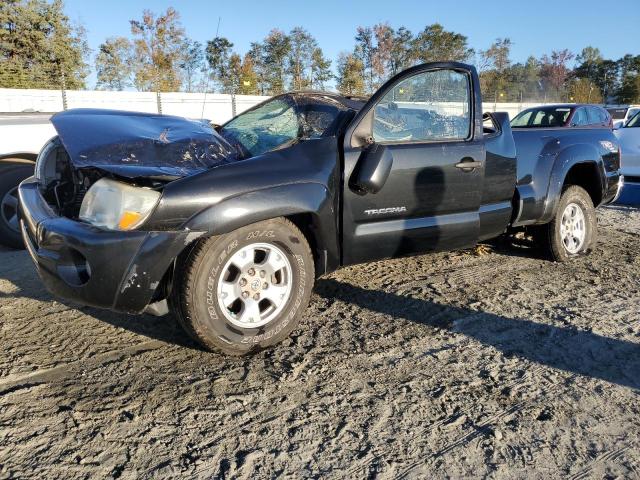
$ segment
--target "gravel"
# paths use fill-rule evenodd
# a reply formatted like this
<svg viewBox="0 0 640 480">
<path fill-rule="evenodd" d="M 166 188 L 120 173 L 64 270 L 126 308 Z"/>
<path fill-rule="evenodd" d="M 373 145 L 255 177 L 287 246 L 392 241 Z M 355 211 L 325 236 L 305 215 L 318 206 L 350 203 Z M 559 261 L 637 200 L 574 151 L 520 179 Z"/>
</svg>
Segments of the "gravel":
<svg viewBox="0 0 640 480">
<path fill-rule="evenodd" d="M 596 252 L 567 265 L 548 262 L 523 237 L 497 240 L 480 249 L 386 261 L 346 268 L 318 281 L 312 301 L 298 330 L 279 347 L 240 360 L 202 351 L 184 335 L 172 317 L 128 316 L 56 301 L 43 289 L 25 252 L 0 251 L 0 478 L 268 478 L 275 477 L 394 478 L 489 477 L 496 478 L 625 478 L 640 477 L 640 211 L 625 207 L 599 209 L 600 238 Z"/>
</svg>

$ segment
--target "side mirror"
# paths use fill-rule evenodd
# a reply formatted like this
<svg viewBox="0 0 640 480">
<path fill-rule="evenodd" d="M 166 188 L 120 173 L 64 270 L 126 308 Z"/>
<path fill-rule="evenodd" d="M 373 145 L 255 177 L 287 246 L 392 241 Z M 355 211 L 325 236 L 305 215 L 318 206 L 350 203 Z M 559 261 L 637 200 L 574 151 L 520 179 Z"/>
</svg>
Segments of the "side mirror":
<svg viewBox="0 0 640 480">
<path fill-rule="evenodd" d="M 624 124 L 624 121 L 618 121 L 614 123 L 613 128 L 615 130 L 623 128 Z"/>
<path fill-rule="evenodd" d="M 358 193 L 363 194 L 369 193 L 374 194 L 380 191 L 386 182 L 389 176 L 393 162 L 393 158 L 389 149 L 384 145 L 374 143 L 364 150 L 361 154 L 350 180 L 350 187 Z"/>
</svg>

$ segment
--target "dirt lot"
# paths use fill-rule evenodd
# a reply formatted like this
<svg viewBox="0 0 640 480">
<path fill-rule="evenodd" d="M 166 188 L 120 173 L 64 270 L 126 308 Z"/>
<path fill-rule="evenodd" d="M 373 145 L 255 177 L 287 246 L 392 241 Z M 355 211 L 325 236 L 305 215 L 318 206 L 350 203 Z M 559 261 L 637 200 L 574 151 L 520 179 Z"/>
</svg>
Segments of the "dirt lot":
<svg viewBox="0 0 640 480">
<path fill-rule="evenodd" d="M 0 477 L 75 478 L 143 477 L 234 478 L 294 477 L 385 478 L 483 477 L 502 478 L 637 478 L 640 470 L 640 211 L 616 206 L 599 211 L 600 243 L 596 253 L 567 266 L 546 261 L 524 244 L 494 243 L 488 253 L 457 252 L 350 267 L 319 281 L 303 324 L 285 344 L 250 358 L 234 359 L 202 351 L 186 338 L 172 318 L 132 317 L 57 302 L 43 290 L 25 253 L 1 250 L 0 260 Z"/>
</svg>

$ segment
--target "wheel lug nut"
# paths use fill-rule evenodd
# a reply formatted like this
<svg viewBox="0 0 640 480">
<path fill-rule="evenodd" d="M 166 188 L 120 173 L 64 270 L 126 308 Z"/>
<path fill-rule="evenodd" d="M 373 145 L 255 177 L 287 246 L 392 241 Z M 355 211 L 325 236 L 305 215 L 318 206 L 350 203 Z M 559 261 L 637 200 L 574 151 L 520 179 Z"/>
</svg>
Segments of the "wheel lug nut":
<svg viewBox="0 0 640 480">
<path fill-rule="evenodd" d="M 247 284 L 247 280 L 243 278 L 242 278 L 239 283 L 240 286 L 243 287 Z"/>
<path fill-rule="evenodd" d="M 268 284 L 266 281 L 264 284 L 263 282 L 263 289 L 267 289 L 269 285 Z"/>
<path fill-rule="evenodd" d="M 260 273 L 260 277 L 264 278 L 266 275 L 266 274 L 265 270 L 261 270 Z"/>
<path fill-rule="evenodd" d="M 255 275 L 255 270 L 252 268 L 251 267 L 248 271 L 248 274 L 251 276 Z"/>
<path fill-rule="evenodd" d="M 244 298 L 248 298 L 249 296 L 249 292 L 247 291 L 243 291 L 242 293 L 242 297 Z"/>
<path fill-rule="evenodd" d="M 257 292 L 253 297 L 254 300 L 258 301 L 260 298 L 260 296 Z"/>
</svg>

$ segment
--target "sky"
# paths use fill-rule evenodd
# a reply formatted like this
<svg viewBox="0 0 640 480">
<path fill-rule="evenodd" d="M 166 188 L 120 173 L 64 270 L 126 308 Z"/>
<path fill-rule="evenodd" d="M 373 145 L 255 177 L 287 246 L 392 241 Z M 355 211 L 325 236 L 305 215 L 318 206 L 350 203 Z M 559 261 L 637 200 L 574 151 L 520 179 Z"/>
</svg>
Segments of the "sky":
<svg viewBox="0 0 640 480">
<path fill-rule="evenodd" d="M 296 0 L 235 0 L 231 1 L 203 0 L 102 0 L 65 0 L 65 11 L 72 20 L 83 24 L 87 30 L 89 44 L 95 53 L 100 43 L 110 36 L 130 36 L 129 20 L 140 18 L 144 9 L 161 12 L 171 5 L 181 14 L 181 20 L 188 36 L 203 43 L 214 37 L 220 19 L 219 35 L 229 38 L 238 53 L 245 54 L 251 42 L 263 39 L 271 29 L 278 28 L 287 32 L 295 26 L 302 26 L 315 36 L 327 57 L 335 60 L 340 52 L 353 50 L 356 27 L 387 22 L 393 27 L 405 26 L 415 33 L 432 23 L 441 23 L 445 28 L 467 36 L 470 47 L 476 50 L 486 49 L 497 38 L 509 37 L 513 43 L 511 60 L 522 63 L 530 54 L 538 57 L 553 50 L 568 49 L 576 53 L 589 45 L 599 48 L 605 58 L 617 59 L 627 53 L 640 55 L 640 43 L 636 34 L 640 26 L 640 0 L 617 0 L 605 2 L 601 0 L 536 0 L 532 1 L 476 0 L 423 0 L 324 0 L 320 1 Z M 95 84 L 95 72 L 88 78 L 90 86 Z"/>
</svg>

